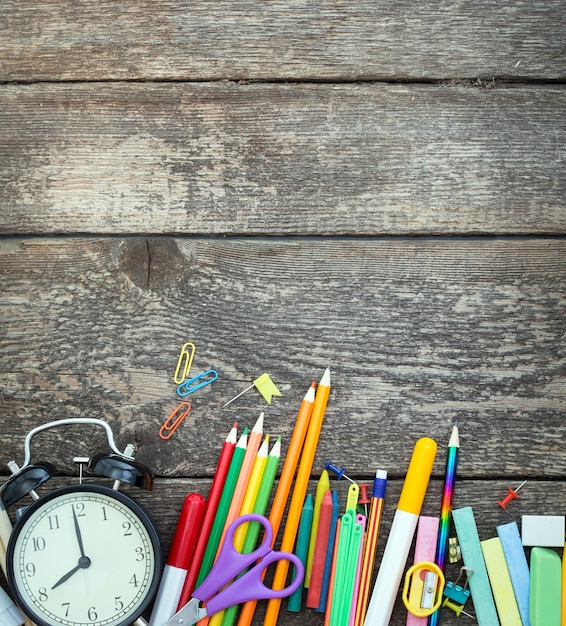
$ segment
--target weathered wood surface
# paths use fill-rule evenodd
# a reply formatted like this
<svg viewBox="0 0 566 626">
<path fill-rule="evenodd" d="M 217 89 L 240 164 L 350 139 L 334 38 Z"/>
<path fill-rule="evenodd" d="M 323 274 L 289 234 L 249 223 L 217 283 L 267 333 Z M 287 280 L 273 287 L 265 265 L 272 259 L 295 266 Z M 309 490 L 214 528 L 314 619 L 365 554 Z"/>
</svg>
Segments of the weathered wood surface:
<svg viewBox="0 0 566 626">
<path fill-rule="evenodd" d="M 139 458 L 157 473 L 154 492 L 133 491 L 157 520 L 167 552 L 184 494 L 194 490 L 207 495 L 222 441 L 234 421 L 250 427 L 265 409 L 266 431 L 289 442 L 299 404 L 309 384 L 331 365 L 333 386 L 315 460 L 310 491 L 327 459 L 347 468 L 349 476 L 370 482 L 377 467 L 390 473 L 378 558 L 383 550 L 414 442 L 421 436 L 433 436 L 440 444 L 423 514 L 439 514 L 447 440 L 454 420 L 459 420 L 462 443 L 454 507 L 473 505 L 482 540 L 495 536 L 495 526 L 527 514 L 563 514 L 566 507 L 565 407 L 566 403 L 566 321 L 565 46 L 566 4 L 561 1 L 494 3 L 487 0 L 388 3 L 381 0 L 347 2 L 103 2 L 91 3 L 9 1 L 0 8 L 0 353 L 0 474 L 7 479 L 7 461 L 23 462 L 23 438 L 31 428 L 57 418 L 84 416 L 104 418 L 112 425 L 119 447 L 135 442 Z M 53 461 L 63 474 L 50 485 L 77 480 L 73 456 L 107 450 L 103 434 L 74 426 L 41 433 L 32 446 L 33 459 Z M 193 372 L 217 368 L 219 380 L 193 396 L 189 418 L 168 443 L 158 438 L 158 428 L 178 402 L 171 376 L 184 341 L 197 343 Z M 220 407 L 266 370 L 284 394 L 268 407 L 253 389 L 225 410 Z M 282 611 L 279 624 L 323 625 L 323 616 L 305 610 L 298 616 Z M 503 512 L 496 502 L 526 478 L 520 499 Z M 399 602 L 390 624 L 404 626 L 406 613 Z M 442 626 L 459 626 L 463 618 L 444 612 Z M 336 484 L 344 502 L 347 484 Z"/>
<path fill-rule="evenodd" d="M 83 80 L 114 79 L 149 80 L 164 79 L 187 80 L 247 79 L 260 80 L 378 80 L 466 78 L 562 79 L 566 77 L 564 29 L 566 8 L 561 0 L 541 1 L 513 0 L 504 4 L 484 0 L 423 2 L 378 0 L 297 2 L 248 0 L 241 2 L 184 0 L 180 2 L 120 0 L 84 4 L 59 1 L 4 0 L 0 14 L 0 80 Z"/>
<path fill-rule="evenodd" d="M 499 476 L 565 479 L 566 457 L 559 452 L 564 436 L 564 362 L 566 243 L 562 240 L 327 240 L 75 239 L 6 240 L 0 250 L 2 340 L 1 344 L 3 449 L 8 451 L 30 428 L 50 419 L 77 416 L 102 417 L 115 424 L 122 437 L 134 436 L 142 457 L 162 476 L 210 476 L 216 463 L 211 448 L 236 419 L 252 426 L 259 412 L 265 408 L 267 430 L 289 439 L 298 406 L 312 379 L 318 379 L 327 365 L 332 367 L 334 384 L 318 455 L 318 468 L 329 458 L 346 465 L 354 475 L 371 476 L 377 462 L 387 465 L 393 476 L 401 476 L 415 440 L 424 433 L 444 441 L 454 418 L 460 421 L 464 443 L 460 474 L 468 479 Z M 177 437 L 165 444 L 157 435 L 159 426 L 178 402 L 172 377 L 181 345 L 187 340 L 196 343 L 194 373 L 215 368 L 220 380 L 192 397 L 193 410 Z M 255 391 L 222 410 L 223 404 L 267 370 L 285 394 L 268 407 Z"/>
<path fill-rule="evenodd" d="M 314 235 L 333 234 L 562 234 L 566 228 L 566 183 L 563 174 L 566 157 L 566 91 L 563 86 L 490 89 L 421 85 L 356 85 L 116 84 L 46 85 L 0 87 L 0 232 L 7 234 L 52 233 L 141 233 Z"/>
</svg>

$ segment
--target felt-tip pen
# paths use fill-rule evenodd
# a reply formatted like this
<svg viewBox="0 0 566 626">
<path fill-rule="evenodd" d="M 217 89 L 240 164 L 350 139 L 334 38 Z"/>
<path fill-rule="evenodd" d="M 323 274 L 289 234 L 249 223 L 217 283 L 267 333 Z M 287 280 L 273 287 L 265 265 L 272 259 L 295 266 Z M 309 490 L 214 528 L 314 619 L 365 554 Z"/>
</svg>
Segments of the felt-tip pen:
<svg viewBox="0 0 566 626">
<path fill-rule="evenodd" d="M 199 494 L 193 493 L 186 496 L 181 511 L 165 567 L 161 579 L 159 588 L 148 626 L 162 626 L 175 614 L 186 576 L 200 527 L 205 507 L 205 498 Z"/>
<path fill-rule="evenodd" d="M 388 626 L 403 573 L 413 539 L 436 455 L 437 445 L 433 439 L 421 438 L 416 442 L 395 514 L 364 622 L 365 626 Z"/>
</svg>

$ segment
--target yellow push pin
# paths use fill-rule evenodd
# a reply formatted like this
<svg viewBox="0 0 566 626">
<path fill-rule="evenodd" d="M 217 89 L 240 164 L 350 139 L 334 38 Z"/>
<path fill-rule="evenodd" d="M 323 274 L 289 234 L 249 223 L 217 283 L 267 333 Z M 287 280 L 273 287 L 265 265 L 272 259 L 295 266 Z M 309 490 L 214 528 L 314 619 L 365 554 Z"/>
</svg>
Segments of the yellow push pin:
<svg viewBox="0 0 566 626">
<path fill-rule="evenodd" d="M 272 396 L 280 396 L 282 395 L 273 382 L 267 373 L 264 373 L 254 380 L 252 385 L 224 404 L 222 408 L 224 408 L 241 396 L 254 387 L 256 388 L 268 404 L 271 404 Z"/>
</svg>

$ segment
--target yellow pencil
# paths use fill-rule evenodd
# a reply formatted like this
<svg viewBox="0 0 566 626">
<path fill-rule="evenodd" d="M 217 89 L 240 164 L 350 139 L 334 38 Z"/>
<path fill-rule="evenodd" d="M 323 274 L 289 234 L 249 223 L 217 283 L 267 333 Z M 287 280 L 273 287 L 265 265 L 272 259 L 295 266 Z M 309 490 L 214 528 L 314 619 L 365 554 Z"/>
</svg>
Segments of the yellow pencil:
<svg viewBox="0 0 566 626">
<path fill-rule="evenodd" d="M 255 503 L 263 476 L 268 456 L 268 451 L 270 437 L 267 435 L 264 440 L 259 449 L 255 460 L 240 511 L 239 516 L 245 515 L 253 512 Z M 247 523 L 239 526 L 234 536 L 234 546 L 239 553 L 243 546 L 248 526 Z"/>
<path fill-rule="evenodd" d="M 316 395 L 312 414 L 296 479 L 280 550 L 284 552 L 293 552 L 301 511 L 308 486 L 309 479 L 327 404 L 331 386 L 330 379 L 330 369 L 327 368 L 319 384 Z M 286 560 L 279 560 L 276 566 L 272 588 L 276 590 L 284 589 L 290 562 Z M 281 598 L 269 600 L 264 621 L 264 626 L 275 626 L 277 621 L 281 603 Z"/>
</svg>

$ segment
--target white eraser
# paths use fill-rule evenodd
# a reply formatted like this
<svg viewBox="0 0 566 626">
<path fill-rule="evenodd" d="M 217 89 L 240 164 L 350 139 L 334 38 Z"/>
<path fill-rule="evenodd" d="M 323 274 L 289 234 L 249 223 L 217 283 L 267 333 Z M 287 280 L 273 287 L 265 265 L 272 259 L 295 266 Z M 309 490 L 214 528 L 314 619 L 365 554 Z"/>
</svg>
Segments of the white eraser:
<svg viewBox="0 0 566 626">
<path fill-rule="evenodd" d="M 565 516 L 535 515 L 522 515 L 522 528 L 521 537 L 523 546 L 550 547 L 563 547 L 565 542 L 565 533 L 566 531 Z"/>
</svg>

